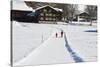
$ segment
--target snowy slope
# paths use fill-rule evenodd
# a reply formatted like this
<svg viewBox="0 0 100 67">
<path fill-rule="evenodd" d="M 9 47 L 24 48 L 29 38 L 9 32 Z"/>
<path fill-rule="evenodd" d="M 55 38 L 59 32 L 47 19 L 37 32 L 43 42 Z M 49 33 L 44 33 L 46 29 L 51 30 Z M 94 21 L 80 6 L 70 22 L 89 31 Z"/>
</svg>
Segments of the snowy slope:
<svg viewBox="0 0 100 67">
<path fill-rule="evenodd" d="M 42 25 L 36 24 L 27 23 L 23 23 L 15 22 L 14 20 L 13 25 L 13 36 L 12 34 L 13 38 L 13 62 L 17 62 L 28 55 L 28 54 L 36 48 L 47 39 L 48 39 L 51 34 L 52 34 L 53 30 L 52 28 L 45 26 L 47 25 L 44 25 L 40 24 Z"/>
<path fill-rule="evenodd" d="M 16 66 L 17 65 L 31 65 L 46 64 L 50 64 L 61 63 L 65 63 L 74 62 L 74 61 L 67 50 L 65 46 L 66 43 L 65 42 L 64 38 L 55 38 L 55 32 L 54 32 L 51 37 L 42 44 L 37 48 L 30 54 L 28 55 L 30 56 L 28 56 L 17 63 L 13 64 Z M 56 29 L 55 31 L 57 31 Z"/>
<path fill-rule="evenodd" d="M 64 30 L 66 34 L 68 42 L 68 43 L 70 46 L 74 51 L 75 52 L 85 61 L 97 61 L 97 33 L 95 32 L 86 32 L 84 31 L 91 30 L 95 30 L 98 28 L 96 26 L 92 26 L 82 25 L 66 25 L 68 26 L 64 25 L 60 25 L 55 27 L 58 27 Z"/>
<path fill-rule="evenodd" d="M 14 40 L 13 38 L 14 49 L 13 47 L 14 53 L 14 57 L 13 57 L 15 61 L 18 60 L 16 61 L 18 62 L 14 62 L 15 67 L 17 64 L 18 66 L 23 65 L 30 65 L 47 64 L 64 63 L 75 62 L 92 61 L 96 61 L 97 59 L 97 33 L 95 32 L 85 32 L 89 30 L 94 30 L 98 28 L 95 26 L 81 25 L 74 25 L 66 24 L 68 25 L 52 24 L 43 24 L 25 23 L 21 23 L 15 22 L 13 28 L 14 34 L 13 32 Z M 60 32 L 62 29 L 65 33 L 65 36 L 62 38 L 55 38 L 55 34 L 56 32 Z"/>
</svg>

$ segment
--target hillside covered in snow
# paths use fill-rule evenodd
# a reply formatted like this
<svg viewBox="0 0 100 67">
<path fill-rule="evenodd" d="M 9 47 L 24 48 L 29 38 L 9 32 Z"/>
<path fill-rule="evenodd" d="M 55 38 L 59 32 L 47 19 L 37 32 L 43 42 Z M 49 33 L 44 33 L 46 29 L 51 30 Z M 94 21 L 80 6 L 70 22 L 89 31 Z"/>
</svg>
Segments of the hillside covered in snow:
<svg viewBox="0 0 100 67">
<path fill-rule="evenodd" d="M 98 32 L 92 31 L 97 29 L 97 27 L 96 26 L 80 25 L 72 25 L 68 24 L 64 25 L 60 24 L 41 24 L 29 23 L 25 23 L 13 21 L 13 34 L 12 32 L 13 40 L 13 58 L 14 66 L 26 65 L 30 65 L 47 64 L 65 63 L 76 62 L 81 62 L 96 61 L 97 59 L 97 33 Z M 62 38 L 60 32 L 63 31 L 64 33 Z M 55 33 L 58 33 L 58 37 L 56 39 Z"/>
</svg>

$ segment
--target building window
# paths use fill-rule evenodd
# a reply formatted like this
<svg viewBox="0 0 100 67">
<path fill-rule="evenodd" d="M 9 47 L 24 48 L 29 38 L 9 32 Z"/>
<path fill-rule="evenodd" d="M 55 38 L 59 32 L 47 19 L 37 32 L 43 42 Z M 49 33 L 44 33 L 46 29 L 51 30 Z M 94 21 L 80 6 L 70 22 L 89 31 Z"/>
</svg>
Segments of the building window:
<svg viewBox="0 0 100 67">
<path fill-rule="evenodd" d="M 40 20 L 43 20 L 43 17 L 41 17 Z"/>
<path fill-rule="evenodd" d="M 49 20 L 49 18 L 46 18 L 46 20 Z"/>
<path fill-rule="evenodd" d="M 44 12 L 47 12 L 46 8 L 45 10 L 44 8 Z"/>
<path fill-rule="evenodd" d="M 50 16 L 51 18 L 52 14 L 48 14 L 47 12 L 46 16 Z"/>
<path fill-rule="evenodd" d="M 56 20 L 54 17 L 53 20 Z"/>
<path fill-rule="evenodd" d="M 57 15 L 53 14 L 54 17 Z"/>
<path fill-rule="evenodd" d="M 44 16 L 44 14 L 42 13 L 39 15 Z"/>
<path fill-rule="evenodd" d="M 52 20 L 52 18 L 49 18 L 49 20 Z"/>
<path fill-rule="evenodd" d="M 46 14 L 46 16 L 49 16 L 49 14 Z"/>
<path fill-rule="evenodd" d="M 51 12 L 51 10 L 48 11 Z"/>
<path fill-rule="evenodd" d="M 52 16 L 52 14 L 49 14 L 49 16 Z"/>
</svg>

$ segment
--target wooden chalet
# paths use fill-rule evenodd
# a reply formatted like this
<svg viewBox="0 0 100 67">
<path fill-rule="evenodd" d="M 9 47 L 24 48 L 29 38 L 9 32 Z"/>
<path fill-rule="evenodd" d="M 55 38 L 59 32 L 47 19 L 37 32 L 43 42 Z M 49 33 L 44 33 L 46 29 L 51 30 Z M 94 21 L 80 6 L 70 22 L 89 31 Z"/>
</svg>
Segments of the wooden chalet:
<svg viewBox="0 0 100 67">
<path fill-rule="evenodd" d="M 42 23 L 48 23 L 55 24 L 56 22 L 57 21 L 61 21 L 62 19 L 62 12 L 63 14 L 62 9 L 56 8 L 53 7 L 49 5 L 44 5 L 46 6 L 39 7 L 35 9 L 33 9 L 27 6 L 24 1 L 20 1 L 20 3 L 16 3 L 16 1 L 13 1 L 12 4 L 13 8 L 12 6 L 11 13 L 11 20 L 13 20 L 21 22 L 31 22 L 38 23 L 38 21 L 41 22 L 42 20 Z M 45 21 L 47 22 L 44 22 Z"/>
<path fill-rule="evenodd" d="M 62 19 L 62 9 L 55 8 L 48 5 L 45 5 L 45 6 L 37 8 L 35 11 L 39 14 L 38 19 L 39 17 L 39 21 L 52 21 L 51 24 L 52 22 L 53 24 L 53 20 L 55 24 L 56 22 L 55 21 L 61 21 Z M 50 22 L 48 22 L 48 23 L 49 23 Z"/>
<path fill-rule="evenodd" d="M 77 21 L 82 21 L 86 22 L 89 21 L 89 14 L 85 12 L 78 14 L 77 17 Z"/>
</svg>

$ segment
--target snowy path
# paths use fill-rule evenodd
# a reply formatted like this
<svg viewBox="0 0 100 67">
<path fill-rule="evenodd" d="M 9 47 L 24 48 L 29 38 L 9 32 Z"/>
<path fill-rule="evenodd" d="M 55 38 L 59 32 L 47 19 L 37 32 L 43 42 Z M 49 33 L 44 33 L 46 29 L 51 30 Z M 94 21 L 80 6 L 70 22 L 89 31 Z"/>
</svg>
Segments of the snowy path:
<svg viewBox="0 0 100 67">
<path fill-rule="evenodd" d="M 51 64 L 62 63 L 66 63 L 75 62 L 68 51 L 68 49 L 67 51 L 65 45 L 66 43 L 64 37 L 62 38 L 58 37 L 60 38 L 55 38 L 55 32 L 54 32 L 51 37 L 42 44 L 37 48 L 30 54 L 25 58 L 18 62 L 14 64 L 15 66 L 18 65 L 31 65 L 46 64 Z"/>
<path fill-rule="evenodd" d="M 33 65 L 44 64 L 49 64 L 62 63 L 77 62 L 83 62 L 83 59 L 81 58 L 72 50 L 67 41 L 67 38 L 65 33 L 64 31 L 64 35 L 63 38 L 59 37 L 60 38 L 55 38 L 55 32 L 54 32 L 51 37 L 42 44 L 37 48 L 30 54 L 26 57 L 20 61 L 14 64 L 15 66 L 18 65 L 27 65 L 25 66 L 29 65 Z M 60 31 L 63 29 L 57 28 L 59 33 L 59 29 Z"/>
<path fill-rule="evenodd" d="M 12 40 L 13 44 L 13 63 L 17 62 L 24 58 L 25 57 L 29 54 L 39 46 L 42 44 L 40 43 L 42 43 L 49 38 L 49 35 L 50 37 L 53 31 L 53 29 L 49 27 L 44 24 L 39 25 L 41 24 L 27 23 L 21 23 L 14 21 L 13 22 L 13 33 L 12 34 L 13 38 L 13 42 Z M 43 35 L 43 39 L 42 37 Z"/>
</svg>

